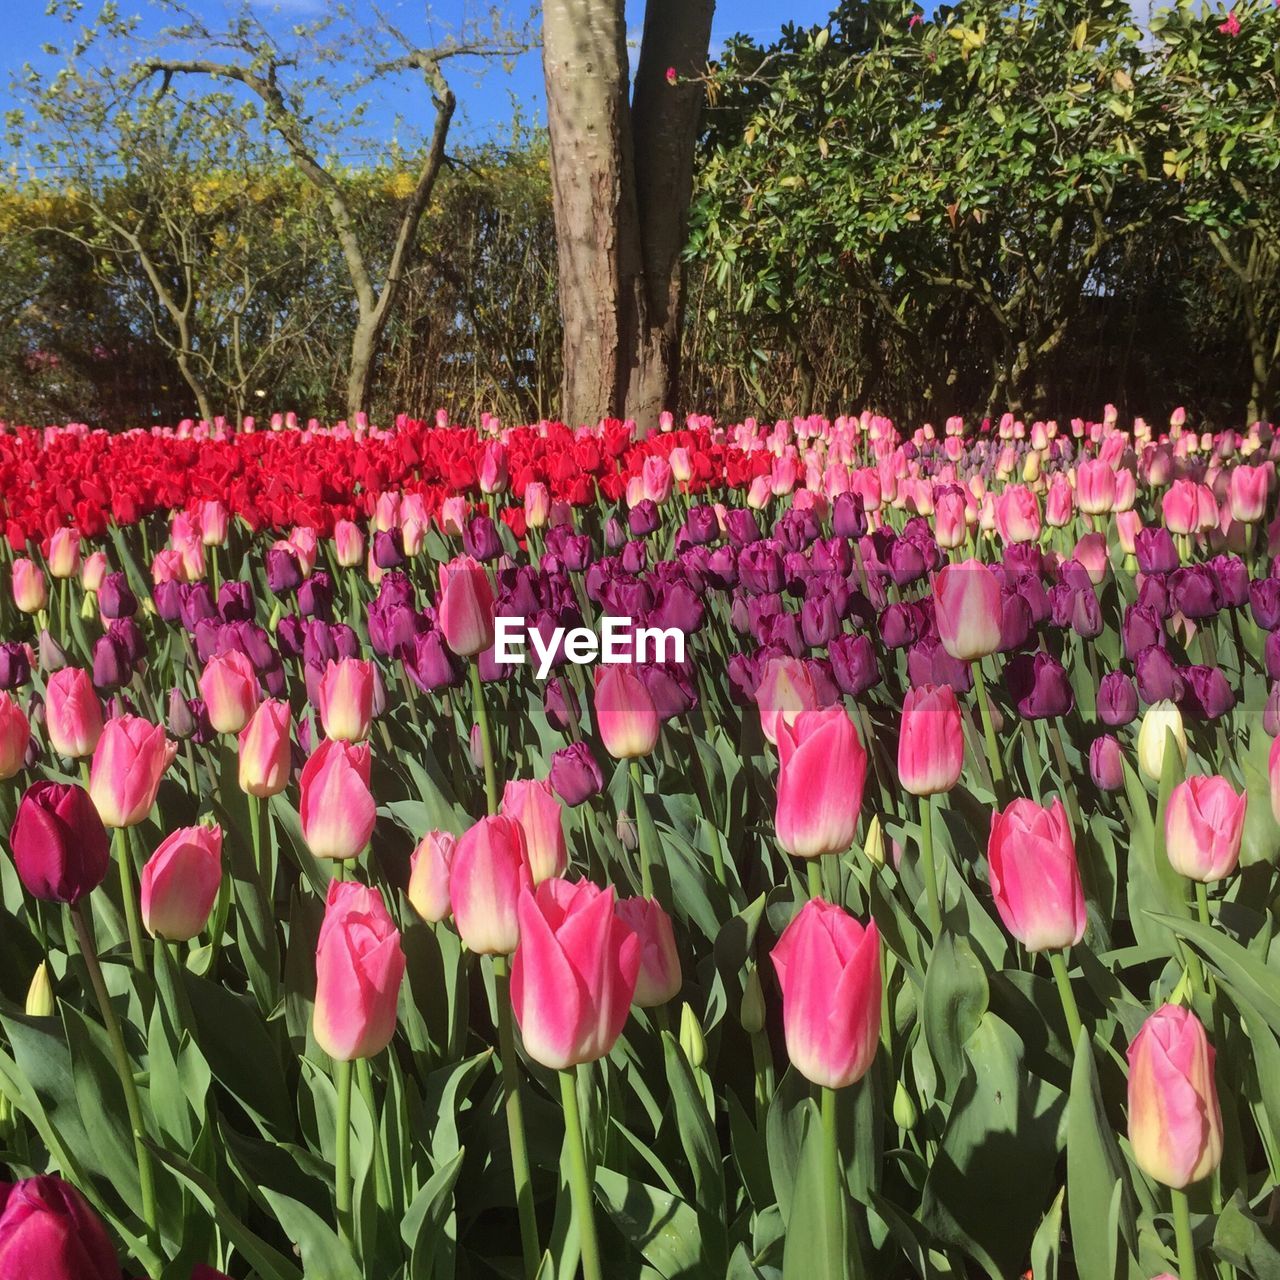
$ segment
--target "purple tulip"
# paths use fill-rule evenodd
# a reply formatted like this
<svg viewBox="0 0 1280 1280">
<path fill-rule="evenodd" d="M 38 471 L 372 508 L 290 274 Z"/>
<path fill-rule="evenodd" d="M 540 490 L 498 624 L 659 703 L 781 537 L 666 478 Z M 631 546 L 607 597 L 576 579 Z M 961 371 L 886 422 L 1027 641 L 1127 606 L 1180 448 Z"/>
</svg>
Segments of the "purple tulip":
<svg viewBox="0 0 1280 1280">
<path fill-rule="evenodd" d="M 725 519 L 726 532 L 733 547 L 740 549 L 760 540 L 763 536 L 754 511 L 746 508 L 736 508 L 726 512 Z"/>
<path fill-rule="evenodd" d="M 866 634 L 842 634 L 835 637 L 828 645 L 828 656 L 836 685 L 846 694 L 857 697 L 881 682 L 882 675 L 873 643 Z"/>
<path fill-rule="evenodd" d="M 31 665 L 26 647 L 19 642 L 7 642 L 0 645 L 0 690 L 10 691 L 21 687 L 30 681 Z"/>
<path fill-rule="evenodd" d="M 942 646 L 937 636 L 930 634 L 917 641 L 908 651 L 908 676 L 913 688 L 926 684 L 948 684 L 959 694 L 970 692 L 973 686 L 973 677 L 970 664 L 951 657 Z"/>
<path fill-rule="evenodd" d="M 1169 573 L 1179 566 L 1179 556 L 1172 536 L 1164 526 L 1147 526 L 1138 532 L 1135 538 L 1135 555 L 1140 569 L 1145 574 Z"/>
<path fill-rule="evenodd" d="M 652 533 L 660 527 L 661 519 L 656 503 L 649 499 L 644 499 L 631 508 L 628 514 L 627 523 L 631 536 L 635 538 L 643 538 Z"/>
<path fill-rule="evenodd" d="M 1258 626 L 1267 631 L 1274 631 L 1280 623 L 1280 579 L 1269 577 L 1253 580 L 1249 585 L 1249 602 L 1253 617 Z"/>
<path fill-rule="evenodd" d="M 98 596 L 99 608 L 103 617 L 109 619 L 132 616 L 136 613 L 138 605 L 136 597 L 128 584 L 126 576 L 123 572 L 117 571 L 105 575 Z"/>
<path fill-rule="evenodd" d="M 1111 735 L 1102 735 L 1091 744 L 1089 755 L 1089 766 L 1091 778 L 1100 791 L 1112 792 L 1120 789 L 1124 784 L 1123 758 L 1120 745 L 1117 739 Z"/>
<path fill-rule="evenodd" d="M 1130 723 L 1136 718 L 1138 711 L 1138 696 L 1131 679 L 1124 672 L 1112 671 L 1102 677 L 1097 692 L 1097 708 L 1099 720 L 1110 727 L 1121 727 Z"/>
<path fill-rule="evenodd" d="M 1170 601 L 1173 609 L 1187 618 L 1198 621 L 1214 618 L 1222 607 L 1222 601 L 1218 591 L 1214 573 L 1208 566 L 1198 564 L 1177 569 L 1170 576 L 1168 581 Z"/>
<path fill-rule="evenodd" d="M 1138 692 L 1143 702 L 1149 705 L 1161 700 L 1181 701 L 1184 689 L 1183 678 L 1177 667 L 1164 649 L 1157 645 L 1150 645 L 1138 653 L 1134 663 Z"/>
<path fill-rule="evenodd" d="M 1028 719 L 1046 719 L 1068 714 L 1074 705 L 1074 695 L 1064 667 L 1058 660 L 1048 653 L 1038 652 L 1032 654 L 1021 654 L 1011 659 L 1005 667 L 1006 684 L 1020 715 Z"/>
<path fill-rule="evenodd" d="M 302 581 L 301 567 L 295 553 L 285 548 L 270 548 L 265 554 L 265 565 L 268 588 L 276 597 L 282 597 L 295 590 Z"/>
<path fill-rule="evenodd" d="M 255 612 L 251 584 L 241 580 L 224 582 L 217 593 L 217 611 L 224 621 L 231 622 L 252 620 Z"/>
<path fill-rule="evenodd" d="M 333 581 L 329 573 L 323 570 L 317 570 L 300 585 L 297 595 L 297 602 L 300 613 L 305 617 L 313 617 L 328 621 L 332 617 L 334 594 Z"/>
<path fill-rule="evenodd" d="M 1183 669 L 1184 693 L 1181 705 L 1185 713 L 1192 718 L 1204 721 L 1217 719 L 1231 709 L 1235 702 L 1235 696 L 1223 672 L 1218 668 L 1199 665 L 1192 665 Z"/>
<path fill-rule="evenodd" d="M 578 742 L 559 749 L 553 753 L 550 764 L 549 779 L 552 788 L 567 806 L 576 807 L 600 792 L 603 788 L 603 776 L 599 765 L 585 742 Z"/>
<path fill-rule="evenodd" d="M 403 534 L 400 529 L 378 530 L 373 537 L 373 557 L 376 567 L 386 570 L 399 569 L 405 562 Z M 303 613 L 309 612 L 304 608 Z"/>
</svg>

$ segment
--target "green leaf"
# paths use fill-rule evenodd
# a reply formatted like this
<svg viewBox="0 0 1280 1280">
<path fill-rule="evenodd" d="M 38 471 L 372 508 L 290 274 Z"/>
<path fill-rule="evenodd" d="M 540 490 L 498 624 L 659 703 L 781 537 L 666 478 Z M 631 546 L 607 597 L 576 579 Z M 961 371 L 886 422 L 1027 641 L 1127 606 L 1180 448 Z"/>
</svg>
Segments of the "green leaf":
<svg viewBox="0 0 1280 1280">
<path fill-rule="evenodd" d="M 1280 1276 L 1280 1238 L 1273 1227 L 1265 1226 L 1248 1212 L 1248 1204 L 1242 1191 L 1236 1190 L 1218 1217 L 1213 1238 L 1213 1251 L 1223 1262 L 1259 1279 Z"/>
<path fill-rule="evenodd" d="M 462 1168 L 465 1152 L 460 1149 L 451 1160 L 437 1169 L 420 1189 L 405 1214 L 400 1226 L 401 1238 L 410 1251 L 411 1260 L 408 1280 L 431 1280 L 435 1256 L 442 1230 L 453 1208 L 453 1192 Z"/>
<path fill-rule="evenodd" d="M 828 1176 L 825 1137 L 818 1107 L 810 1101 L 803 1109 L 804 1131 L 784 1246 L 782 1274 L 784 1280 L 846 1280 L 845 1258 L 831 1249 L 830 1242 L 834 1231 L 838 1230 L 843 1240 L 845 1231 L 844 1212 L 838 1229 L 828 1222 L 826 1185 Z"/>
<path fill-rule="evenodd" d="M 605 1168 L 599 1168 L 595 1176 L 595 1189 L 597 1197 L 622 1235 L 665 1280 L 700 1280 L 708 1274 L 702 1267 L 699 1217 L 694 1207 L 679 1197 Z"/>
<path fill-rule="evenodd" d="M 985 971 L 966 938 L 944 933 L 938 940 L 926 974 L 922 1014 L 926 1042 L 941 1079 L 943 1097 L 951 1097 L 961 1082 L 966 1068 L 965 1047 L 970 1037 L 980 1025 L 989 1003 L 989 987 Z"/>
<path fill-rule="evenodd" d="M 348 1247 L 340 1241 L 333 1229 L 307 1206 L 278 1191 L 264 1186 L 262 1191 L 289 1239 L 296 1245 L 301 1257 L 305 1276 L 310 1280 L 362 1280 L 362 1273 Z"/>
</svg>

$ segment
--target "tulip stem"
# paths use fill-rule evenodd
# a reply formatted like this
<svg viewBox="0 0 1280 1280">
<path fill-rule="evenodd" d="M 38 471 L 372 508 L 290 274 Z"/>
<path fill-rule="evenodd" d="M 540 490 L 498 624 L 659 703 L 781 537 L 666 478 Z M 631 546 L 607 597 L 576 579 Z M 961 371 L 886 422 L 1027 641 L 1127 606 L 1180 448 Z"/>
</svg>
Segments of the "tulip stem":
<svg viewBox="0 0 1280 1280">
<path fill-rule="evenodd" d="M 479 669 L 478 659 L 473 658 L 470 665 L 470 679 L 476 718 L 480 731 L 483 761 L 488 816 L 496 815 L 498 811 L 498 799 L 495 766 L 488 717 Z"/>
<path fill-rule="evenodd" d="M 139 907 L 134 889 L 128 834 L 124 827 L 116 827 L 114 834 L 115 850 L 133 968 L 140 973 L 145 971 L 145 958 L 142 946 Z"/>
<path fill-rule="evenodd" d="M 1179 1264 L 1179 1280 L 1197 1280 L 1197 1271 L 1195 1247 L 1191 1227 L 1188 1199 L 1185 1192 L 1176 1188 L 1171 1188 L 1172 1208 Z"/>
<path fill-rule="evenodd" d="M 641 866 L 641 885 L 643 897 L 651 899 L 655 897 L 653 879 L 652 821 L 644 794 L 643 781 L 639 761 L 633 758 L 630 763 L 630 775 L 636 819 L 637 835 Z"/>
<path fill-rule="evenodd" d="M 350 1060 L 337 1060 L 335 1064 L 335 1085 L 337 1093 L 337 1109 L 335 1143 L 335 1200 L 338 1234 L 343 1243 L 350 1247 L 353 1241 L 352 1220 L 352 1192 L 350 1164 L 351 1104 L 352 1093 L 353 1065 Z"/>
<path fill-rule="evenodd" d="M 1049 951 L 1049 961 L 1058 990 L 1069 1032 L 1073 1052 L 1083 1029 L 1083 1025 L 1071 985 L 1065 953 L 1059 950 Z"/>
<path fill-rule="evenodd" d="M 994 786 L 998 793 L 1002 788 L 1004 777 L 999 755 L 988 693 L 980 659 L 971 663 L 983 727 L 985 747 Z"/>
<path fill-rule="evenodd" d="M 1206 927 L 1211 927 L 1211 923 L 1206 883 L 1197 880 L 1194 884 L 1194 890 L 1198 916 L 1201 923 Z"/>
<path fill-rule="evenodd" d="M 521 1239 L 525 1280 L 534 1280 L 539 1268 L 540 1252 L 523 1115 L 520 1070 L 516 1055 L 507 956 L 495 955 L 493 959 L 501 1072 Z"/>
<path fill-rule="evenodd" d="M 922 834 L 921 845 L 924 877 L 927 896 L 929 927 L 935 942 L 941 935 L 941 912 L 933 835 L 932 802 L 930 796 L 921 796 L 920 801 L 920 810 Z"/>
<path fill-rule="evenodd" d="M 817 858 L 809 858 L 807 862 L 809 895 L 811 899 L 821 899 L 825 897 L 825 890 L 821 860 Z"/>
<path fill-rule="evenodd" d="M 847 1274 L 842 1216 L 842 1171 L 839 1147 L 838 1112 L 838 1091 L 823 1085 L 821 1109 L 824 1143 L 824 1212 L 826 1227 L 828 1255 L 838 1276 Z"/>
<path fill-rule="evenodd" d="M 70 908 L 77 938 L 113 1052 L 117 1074 L 124 1093 L 127 1114 L 133 1139 L 139 1179 L 143 1218 L 147 1228 L 148 1243 L 158 1251 L 158 1240 L 153 1163 L 147 1144 L 140 1103 L 132 1069 L 121 1028 L 107 990 L 91 929 L 82 901 Z"/>
<path fill-rule="evenodd" d="M 566 1142 L 568 1146 L 571 1196 L 581 1249 L 582 1273 L 585 1280 L 601 1280 L 602 1274 L 596 1231 L 591 1183 L 588 1173 L 585 1146 L 577 1095 L 577 1078 L 575 1069 L 560 1070 L 561 1093 L 566 1125 Z"/>
</svg>

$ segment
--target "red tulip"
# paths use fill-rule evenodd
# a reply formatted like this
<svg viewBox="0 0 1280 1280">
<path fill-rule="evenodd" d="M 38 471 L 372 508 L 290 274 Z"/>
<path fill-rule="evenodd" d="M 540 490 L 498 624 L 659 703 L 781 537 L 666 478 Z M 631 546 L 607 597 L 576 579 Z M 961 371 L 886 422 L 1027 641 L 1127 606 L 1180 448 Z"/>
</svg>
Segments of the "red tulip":
<svg viewBox="0 0 1280 1280">
<path fill-rule="evenodd" d="M 993 812 L 988 848 L 989 879 L 997 910 L 1007 929 L 1030 951 L 1059 950 L 1073 946 L 1081 940 L 1086 926 L 1086 909 L 1073 841 L 1062 802 L 1055 798 L 1051 806 L 1043 808 L 1027 798 L 1015 799 L 1003 812 Z"/>
<path fill-rule="evenodd" d="M 901 782 L 906 791 L 917 796 L 927 796 L 951 790 L 959 780 L 964 760 L 964 743 L 960 709 L 953 689 L 948 685 L 923 685 L 907 691 L 904 702 L 898 748 L 898 770 Z"/>
<path fill-rule="evenodd" d="M 11 1184 L 0 1184 L 0 1276 L 7 1280 L 120 1280 L 121 1270 L 114 1248 L 104 1226 L 77 1189 L 59 1177 L 46 1174 Z"/>
<path fill-rule="evenodd" d="M 803 711 L 789 729 L 780 719 L 778 743 L 780 766 L 777 789 L 776 832 L 780 846 L 793 856 L 810 858 L 845 851 L 852 845 L 861 804 L 868 759 L 851 720 L 842 706 L 832 706 L 820 711 Z"/>
<path fill-rule="evenodd" d="M 222 883 L 222 832 L 219 825 L 199 825 L 178 829 L 165 838 L 143 868 L 141 879 L 141 913 L 144 926 L 152 936 L 171 941 L 187 941 L 201 932 L 207 923 Z"/>
<path fill-rule="evenodd" d="M 842 909 L 817 898 L 808 901 L 784 932 L 770 954 L 782 990 L 784 1034 L 790 1061 L 807 1080 L 831 1088 L 842 1088 L 859 1080 L 870 1068 L 877 1049 L 881 1018 L 882 985 L 879 935 L 874 920 L 864 926 Z"/>
<path fill-rule="evenodd" d="M 532 885 L 522 829 L 513 819 L 500 815 L 480 819 L 459 838 L 451 862 L 449 889 L 451 907 L 458 932 L 470 950 L 482 954 L 511 954 L 519 941 L 518 904 L 521 892 Z"/>
<path fill-rule="evenodd" d="M 554 878 L 521 894 L 518 907 L 520 939 L 513 958 L 510 989 L 513 1010 L 529 1057 L 545 1066 L 561 1070 L 602 1057 L 611 1050 L 624 1027 L 634 993 L 641 959 L 641 940 L 616 914 L 613 888 L 601 889 L 585 880 L 574 884 Z"/>
<path fill-rule="evenodd" d="M 104 824 L 111 828 L 131 827 L 143 821 L 154 805 L 161 778 L 176 755 L 177 745 L 167 738 L 163 728 L 140 717 L 124 715 L 108 721 L 95 750 L 91 768 L 89 792 Z"/>
<path fill-rule="evenodd" d="M 1215 1054 L 1196 1015 L 1184 1008 L 1167 1003 L 1148 1018 L 1128 1049 L 1129 1138 L 1135 1161 L 1147 1175 L 1168 1186 L 1181 1189 L 1207 1176 L 1218 1166 L 1222 1155 L 1222 1121 L 1214 1077 Z"/>
<path fill-rule="evenodd" d="M 369 788 L 370 750 L 366 744 L 358 745 L 327 739 L 314 752 L 303 767 L 300 780 L 300 816 L 303 837 L 314 857 L 341 860 L 358 857 L 369 843 L 376 821 L 376 806 Z"/>
<path fill-rule="evenodd" d="M 316 996 L 312 1026 L 317 1044 L 333 1059 L 343 1061 L 373 1057 L 388 1045 L 395 1031 L 398 996 L 405 969 L 405 958 L 398 933 L 379 893 L 356 882 L 331 881 L 316 951 Z"/>
</svg>

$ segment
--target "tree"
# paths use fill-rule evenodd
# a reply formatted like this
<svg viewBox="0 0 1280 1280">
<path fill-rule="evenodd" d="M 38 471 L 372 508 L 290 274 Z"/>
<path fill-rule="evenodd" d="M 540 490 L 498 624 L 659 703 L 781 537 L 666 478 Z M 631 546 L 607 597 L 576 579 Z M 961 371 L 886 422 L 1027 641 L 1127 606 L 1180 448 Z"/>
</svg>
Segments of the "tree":
<svg viewBox="0 0 1280 1280">
<path fill-rule="evenodd" d="M 623 0 L 543 0 L 543 55 L 547 95 L 563 338 L 562 416 L 569 422 L 587 422 L 622 413 L 647 427 L 677 396 L 683 250 L 692 185 L 693 159 L 715 0 L 648 0 L 634 93 L 631 97 Z"/>
</svg>

